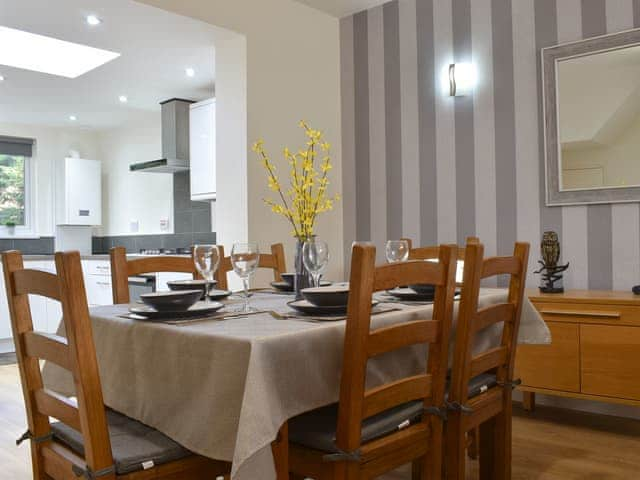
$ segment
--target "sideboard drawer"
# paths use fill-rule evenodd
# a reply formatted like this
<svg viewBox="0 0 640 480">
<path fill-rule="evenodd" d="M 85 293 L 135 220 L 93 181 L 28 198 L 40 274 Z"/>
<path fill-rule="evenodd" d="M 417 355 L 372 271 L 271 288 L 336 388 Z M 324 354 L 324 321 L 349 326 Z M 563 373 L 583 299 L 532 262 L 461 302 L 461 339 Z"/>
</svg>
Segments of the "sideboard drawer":
<svg viewBox="0 0 640 480">
<path fill-rule="evenodd" d="M 640 326 L 640 307 L 626 305 L 604 304 L 582 304 L 560 303 L 534 303 L 535 307 L 542 315 L 545 321 L 566 322 L 588 324 L 600 324 L 621 325 Z"/>
<path fill-rule="evenodd" d="M 520 345 L 517 349 L 515 370 L 516 376 L 522 380 L 523 385 L 533 387 L 573 392 L 580 392 L 579 325 L 570 323 L 547 322 L 552 338 L 552 343 L 548 345 Z"/>
<path fill-rule="evenodd" d="M 582 393 L 640 400 L 640 327 L 618 327 L 603 325 L 580 325 Z"/>
</svg>

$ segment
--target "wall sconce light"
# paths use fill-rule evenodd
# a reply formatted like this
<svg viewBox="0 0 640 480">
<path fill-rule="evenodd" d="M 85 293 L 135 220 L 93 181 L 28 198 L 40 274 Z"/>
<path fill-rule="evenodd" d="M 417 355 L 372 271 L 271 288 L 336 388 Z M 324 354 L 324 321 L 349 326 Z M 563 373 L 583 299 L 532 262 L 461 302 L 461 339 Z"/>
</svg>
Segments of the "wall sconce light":
<svg viewBox="0 0 640 480">
<path fill-rule="evenodd" d="M 469 63 L 461 63 L 457 64 L 449 64 L 447 75 L 448 85 L 448 90 L 449 96 L 462 96 L 471 94 L 476 82 L 476 74 L 474 66 Z"/>
</svg>

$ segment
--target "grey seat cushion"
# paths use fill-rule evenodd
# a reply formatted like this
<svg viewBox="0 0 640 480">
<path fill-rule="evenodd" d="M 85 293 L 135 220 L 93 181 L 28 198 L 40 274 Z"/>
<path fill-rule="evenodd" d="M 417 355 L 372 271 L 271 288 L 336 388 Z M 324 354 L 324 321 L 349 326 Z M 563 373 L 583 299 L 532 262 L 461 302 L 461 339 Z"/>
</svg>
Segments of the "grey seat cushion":
<svg viewBox="0 0 640 480">
<path fill-rule="evenodd" d="M 160 432 L 115 411 L 107 409 L 107 419 L 113 456 L 117 475 L 121 475 L 143 470 L 143 462 L 153 461 L 154 466 L 166 463 L 190 456 L 192 453 Z M 55 439 L 64 444 L 79 455 L 84 456 L 84 447 L 82 435 L 75 430 L 63 423 L 52 423 L 51 428 Z"/>
<path fill-rule="evenodd" d="M 497 381 L 496 376 L 492 374 L 484 373 L 472 378 L 469 382 L 468 389 L 468 397 L 473 398 L 479 395 L 485 391 L 497 385 Z"/>
<path fill-rule="evenodd" d="M 295 417 L 289 421 L 289 438 L 292 443 L 304 446 L 328 453 L 340 453 L 335 444 L 338 409 L 338 404 L 336 403 Z M 408 421 L 410 425 L 416 423 L 421 420 L 423 411 L 423 401 L 413 401 L 386 411 L 365 420 L 362 425 L 361 435 L 363 444 L 390 434 L 398 430 L 400 425 L 406 426 Z M 471 379 L 469 383 L 469 398 L 473 398 L 487 389 L 497 385 L 495 375 L 483 374 Z"/>
<path fill-rule="evenodd" d="M 336 403 L 295 417 L 289 421 L 289 438 L 291 442 L 328 453 L 340 453 L 335 444 L 338 409 L 338 404 Z M 398 430 L 400 425 L 405 425 L 408 420 L 410 425 L 420 420 L 423 410 L 423 401 L 413 401 L 386 411 L 365 420 L 362 425 L 362 443 L 366 443 L 394 432 Z"/>
</svg>

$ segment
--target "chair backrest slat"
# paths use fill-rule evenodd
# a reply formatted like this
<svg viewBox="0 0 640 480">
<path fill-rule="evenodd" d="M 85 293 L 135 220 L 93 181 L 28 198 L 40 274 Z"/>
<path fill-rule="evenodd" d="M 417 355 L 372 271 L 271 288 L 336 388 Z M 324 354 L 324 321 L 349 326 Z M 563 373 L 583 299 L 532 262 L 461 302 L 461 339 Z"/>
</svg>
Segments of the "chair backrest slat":
<svg viewBox="0 0 640 480">
<path fill-rule="evenodd" d="M 56 274 L 25 270 L 21 254 L 15 251 L 3 253 L 2 260 L 13 334 L 28 418 L 30 432 L 35 438 L 44 437 L 50 433 L 49 416 L 54 417 L 82 433 L 84 448 L 84 462 L 94 471 L 102 470 L 113 465 L 113 461 L 104 405 L 79 252 L 55 253 Z M 62 307 L 63 320 L 67 338 L 63 339 L 57 336 L 33 331 L 28 295 L 39 295 L 59 300 Z M 77 404 L 66 397 L 44 388 L 39 363 L 39 359 L 46 359 L 67 370 L 72 374 L 76 390 Z M 34 444 L 34 464 L 41 473 L 44 452 L 38 444 Z"/>
<path fill-rule="evenodd" d="M 468 383 L 471 378 L 482 373 L 495 373 L 500 384 L 512 381 L 518 332 L 526 278 L 529 250 L 529 243 L 515 243 L 513 256 L 484 258 L 484 246 L 476 242 L 467 244 L 463 286 L 457 324 L 451 386 L 449 394 L 450 401 L 465 403 L 468 398 Z M 478 309 L 481 280 L 486 278 L 498 276 L 507 274 L 510 278 L 507 301 Z M 484 328 L 499 323 L 503 323 L 503 331 L 500 344 L 486 351 L 474 355 L 475 335 Z"/>
<path fill-rule="evenodd" d="M 362 420 L 397 406 L 412 401 L 422 399 L 431 396 L 432 375 L 422 374 L 406 378 L 371 389 L 365 392 L 363 407 Z"/>
<path fill-rule="evenodd" d="M 433 262 L 411 261 L 407 262 L 389 264 L 377 267 L 375 274 L 374 291 L 389 290 L 401 284 L 407 285 L 423 283 L 436 285 L 437 286 L 442 285 L 444 268 L 440 263 Z"/>
<path fill-rule="evenodd" d="M 440 322 L 429 320 L 416 320 L 375 330 L 369 336 L 367 344 L 367 354 L 369 358 L 404 347 L 421 343 L 432 343 L 437 341 L 440 329 Z"/>
<path fill-rule="evenodd" d="M 439 256 L 439 246 L 435 245 L 430 246 L 414 247 L 411 239 L 407 238 L 401 238 L 409 244 L 409 260 L 418 260 L 437 259 Z M 457 259 L 464 261 L 465 253 L 465 247 L 458 247 L 457 254 Z M 479 239 L 476 237 L 467 237 L 467 243 L 478 243 Z"/>
<path fill-rule="evenodd" d="M 129 260 L 126 256 L 126 249 L 123 247 L 113 247 L 110 251 L 113 301 L 116 304 L 130 303 L 129 277 L 149 273 L 166 272 L 187 273 L 192 274 L 195 279 L 198 276 L 192 256 L 175 256 L 165 255 L 141 258 Z"/>
<path fill-rule="evenodd" d="M 336 441 L 337 447 L 348 452 L 355 451 L 361 445 L 361 423 L 363 419 L 413 400 L 422 400 L 425 407 L 443 404 L 446 377 L 449 337 L 455 290 L 456 246 L 441 246 L 438 252 L 438 262 L 411 261 L 375 267 L 375 249 L 372 245 L 356 244 L 353 248 L 352 256 L 348 313 L 346 326 Z M 374 292 L 414 283 L 419 284 L 424 283 L 436 285 L 433 315 L 431 320 L 409 322 L 371 330 L 372 296 Z M 422 343 L 430 345 L 424 371 L 371 389 L 365 387 L 367 364 L 369 358 L 407 346 Z M 425 415 L 420 428 L 430 428 L 436 437 L 442 430 L 442 422 Z"/>
<path fill-rule="evenodd" d="M 49 361 L 71 372 L 73 371 L 73 366 L 71 362 L 67 340 L 65 338 L 55 335 L 46 333 L 29 331 L 23 334 L 24 352 L 27 356 Z"/>
<path fill-rule="evenodd" d="M 28 269 L 15 272 L 13 278 L 15 293 L 19 295 L 28 293 L 43 296 L 55 300 L 60 300 L 60 295 L 59 286 L 57 282 L 57 278 L 53 273 L 38 270 Z"/>
<path fill-rule="evenodd" d="M 53 391 L 46 389 L 38 389 L 34 393 L 36 407 L 40 413 L 57 419 L 68 425 L 78 431 L 82 432 L 82 428 L 79 413 L 77 406 L 66 397 L 60 395 Z"/>
<path fill-rule="evenodd" d="M 273 270 L 274 281 L 282 281 L 281 273 L 286 273 L 286 265 L 283 245 L 280 243 L 271 245 L 271 254 L 266 254 L 262 253 L 259 255 L 258 268 L 264 268 Z M 230 256 L 225 256 L 223 246 L 219 246 L 221 260 L 216 275 L 217 287 L 224 290 L 228 289 L 228 283 L 227 274 L 233 270 L 233 268 Z"/>
<path fill-rule="evenodd" d="M 484 260 L 483 263 L 481 277 L 483 279 L 494 276 L 501 275 L 519 275 L 522 269 L 522 265 L 517 257 L 492 257 Z"/>
<path fill-rule="evenodd" d="M 506 364 L 508 357 L 508 351 L 506 347 L 500 346 L 501 347 L 496 347 L 474 356 L 471 361 L 470 376 L 471 378 L 480 374 L 490 372 L 490 371 Z"/>
<path fill-rule="evenodd" d="M 476 316 L 474 324 L 474 328 L 476 332 L 481 330 L 496 323 L 507 321 L 512 318 L 515 312 L 515 306 L 511 303 L 502 303 L 504 304 L 491 305 L 478 310 Z"/>
</svg>

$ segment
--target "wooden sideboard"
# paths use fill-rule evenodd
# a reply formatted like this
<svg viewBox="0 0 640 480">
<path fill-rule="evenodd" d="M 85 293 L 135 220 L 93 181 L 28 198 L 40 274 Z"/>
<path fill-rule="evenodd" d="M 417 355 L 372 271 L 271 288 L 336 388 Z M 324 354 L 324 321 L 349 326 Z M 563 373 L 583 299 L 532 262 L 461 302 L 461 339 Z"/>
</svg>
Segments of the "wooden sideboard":
<svg viewBox="0 0 640 480">
<path fill-rule="evenodd" d="M 542 294 L 537 289 L 527 290 L 526 294 L 543 317 L 551 332 L 553 342 L 549 345 L 522 345 L 518 347 L 516 359 L 516 378 L 521 377 L 524 408 L 530 410 L 535 407 L 535 394 L 538 393 L 640 406 L 640 297 L 630 292 L 575 290 L 559 294 Z"/>
</svg>

